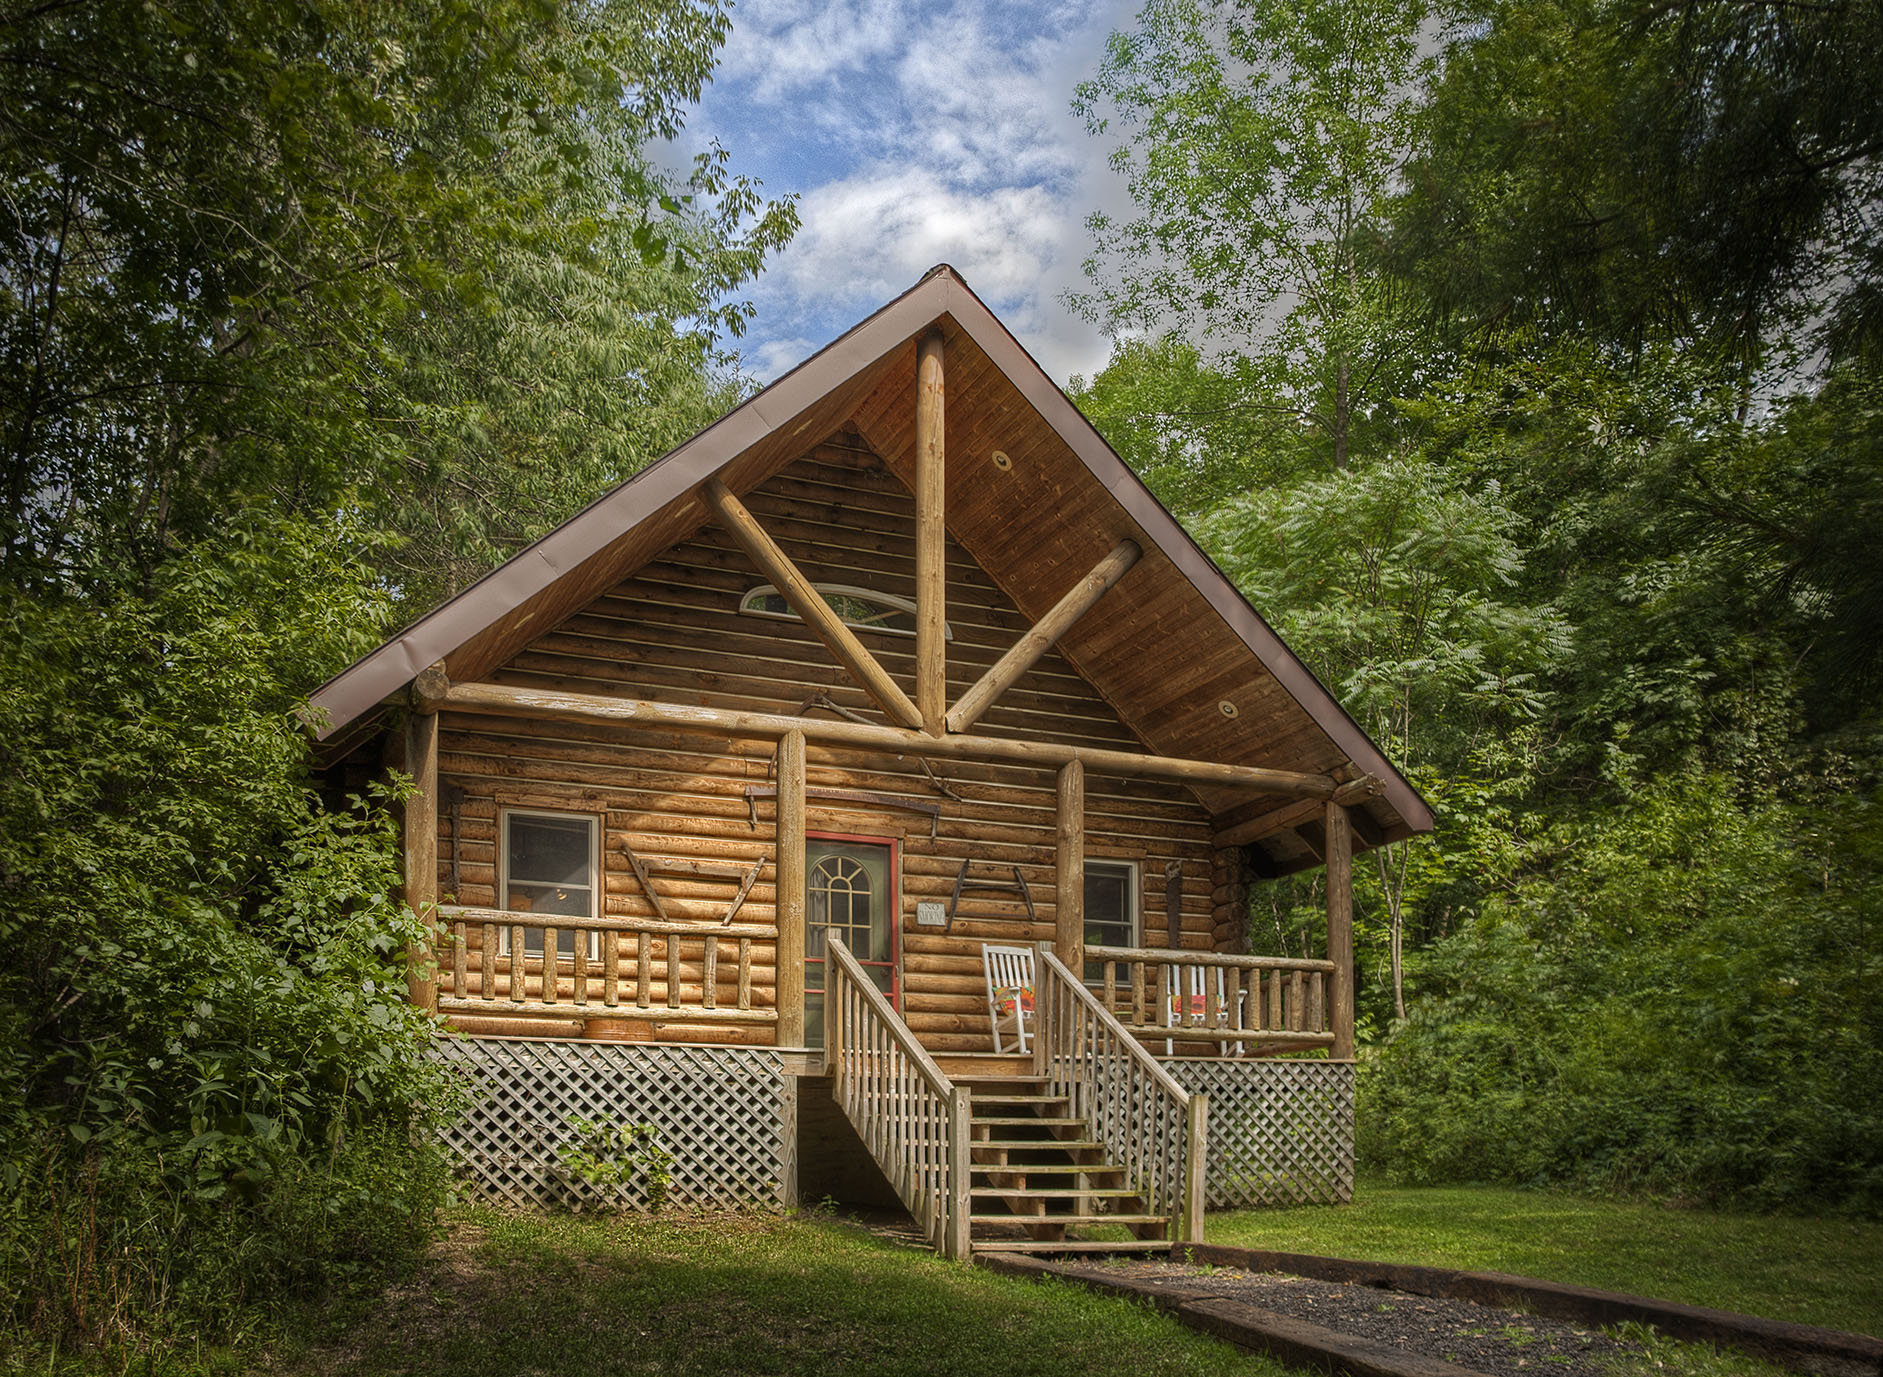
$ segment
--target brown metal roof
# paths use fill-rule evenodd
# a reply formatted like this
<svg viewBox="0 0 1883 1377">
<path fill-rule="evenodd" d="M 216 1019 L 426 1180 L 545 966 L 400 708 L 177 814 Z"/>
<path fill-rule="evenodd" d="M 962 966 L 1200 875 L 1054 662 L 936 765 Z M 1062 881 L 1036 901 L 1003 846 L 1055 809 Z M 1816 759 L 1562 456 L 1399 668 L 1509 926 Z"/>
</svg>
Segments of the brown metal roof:
<svg viewBox="0 0 1883 1377">
<path fill-rule="evenodd" d="M 1065 638 L 1060 649 L 1152 749 L 1167 754 L 1341 775 L 1372 774 L 1384 782 L 1385 794 L 1367 807 L 1374 844 L 1432 828 L 1430 808 L 953 270 L 939 265 L 911 289 L 782 378 L 322 686 L 310 699 L 331 738 L 401 690 L 423 668 L 443 659 L 454 680 L 479 679 L 654 556 L 711 519 L 698 487 L 714 475 L 735 492 L 748 491 L 835 430 L 852 424 L 906 483 L 912 476 L 915 341 L 933 325 L 942 328 L 947 346 L 947 525 L 1028 617 L 1037 618 L 1123 535 L 1138 538 L 1146 556 Z M 1281 824 L 1291 801 L 1214 798 L 1203 792 L 1205 805 L 1240 822 L 1271 810 Z M 1298 862 L 1284 843 L 1270 858 L 1283 870 Z M 1314 824 L 1305 817 L 1287 836 L 1296 846 Z M 996 448 L 1011 460 L 1004 469 L 990 461 Z"/>
</svg>

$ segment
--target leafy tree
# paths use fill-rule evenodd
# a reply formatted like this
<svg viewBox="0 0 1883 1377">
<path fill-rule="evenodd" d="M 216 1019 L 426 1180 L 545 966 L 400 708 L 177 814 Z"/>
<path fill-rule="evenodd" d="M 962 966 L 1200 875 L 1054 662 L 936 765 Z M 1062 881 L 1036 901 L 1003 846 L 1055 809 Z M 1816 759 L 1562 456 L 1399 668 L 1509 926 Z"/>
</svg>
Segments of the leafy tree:
<svg viewBox="0 0 1883 1377">
<path fill-rule="evenodd" d="M 1380 460 L 1366 469 L 1245 495 L 1219 506 L 1200 529 L 1207 547 L 1288 642 L 1332 687 L 1373 738 L 1416 779 L 1437 781 L 1467 769 L 1473 756 L 1540 717 L 1549 705 L 1544 683 L 1564 652 L 1568 631 L 1552 608 L 1527 606 L 1513 594 L 1524 558 L 1512 535 L 1516 523 L 1494 485 L 1473 488 L 1428 459 Z M 1404 1016 L 1403 948 L 1409 903 L 1419 898 L 1414 878 L 1433 879 L 1429 867 L 1415 868 L 1413 847 L 1375 850 L 1377 892 L 1386 911 L 1393 1013 Z"/>
<path fill-rule="evenodd" d="M 1770 353 L 1782 369 L 1796 364 L 1794 325 L 1848 353 L 1875 339 L 1883 247 L 1873 210 L 1880 191 L 1876 157 L 1883 134 L 1883 15 L 1863 0 L 1802 6 L 1722 0 L 1577 0 L 1567 4 L 1503 0 L 1467 6 L 1432 99 L 1429 146 L 1409 169 L 1410 190 L 1395 218 L 1400 262 L 1435 299 L 1491 330 L 1533 323 L 1610 342 L 1622 359 L 1660 339 L 1712 350 L 1750 388 Z"/>
<path fill-rule="evenodd" d="M 1108 441 L 1167 506 L 1183 517 L 1198 517 L 1231 495 L 1272 478 L 1284 463 L 1269 461 L 1278 428 L 1291 428 L 1290 423 L 1249 404 L 1244 381 L 1203 361 L 1200 350 L 1173 333 L 1153 341 L 1121 340 L 1104 369 L 1089 381 L 1074 376 L 1068 394 Z"/>
<path fill-rule="evenodd" d="M 1075 106 L 1095 136 L 1107 136 L 1115 119 L 1126 133 L 1111 162 L 1126 177 L 1135 212 L 1122 222 L 1097 212 L 1088 221 L 1098 246 L 1086 269 L 1094 288 L 1075 302 L 1117 331 L 1176 328 L 1245 355 L 1241 365 L 1255 385 L 1247 405 L 1267 407 L 1318 435 L 1334 468 L 1346 468 L 1358 437 L 1415 367 L 1410 320 L 1393 282 L 1370 267 L 1370 246 L 1383 229 L 1383 212 L 1418 135 L 1425 5 L 1404 0 L 1298 4 L 1267 0 L 1151 0 L 1130 32 L 1113 33 L 1098 75 L 1080 87 Z"/>
<path fill-rule="evenodd" d="M 481 492 L 473 478 L 510 459 L 496 444 L 599 422 L 601 460 L 558 470 L 540 448 L 517 455 L 536 509 L 563 511 L 592 495 L 590 482 L 643 461 L 669 428 L 636 429 L 630 418 L 702 407 L 711 330 L 739 320 L 713 304 L 790 231 L 789 208 L 765 207 L 710 158 L 691 187 L 670 187 L 639 155 L 645 139 L 676 129 L 681 105 L 698 92 L 727 19 L 716 0 L 639 7 L 502 0 L 495 4 L 173 3 L 155 9 L 124 0 L 17 9 L 0 20 L 0 185 L 0 360 L 17 383 L 0 397 L 0 571 L 13 581 L 54 581 L 95 566 L 147 574 L 173 549 L 199 539 L 232 504 L 259 503 L 376 526 L 396 519 L 419 533 L 428 514 L 433 547 L 491 549 L 468 532 L 505 524 L 518 481 Z M 511 343 L 504 365 L 468 381 L 446 380 L 448 364 L 495 330 Z M 717 213 L 687 204 L 692 194 L 720 194 Z"/>
<path fill-rule="evenodd" d="M 442 1181 L 422 1120 L 443 1102 L 427 1022 L 405 1004 L 401 953 L 416 924 L 397 904 L 390 790 L 347 802 L 317 795 L 294 705 L 380 634 L 406 600 L 448 590 L 688 432 L 729 387 L 719 343 L 745 319 L 732 295 L 792 229 L 791 207 L 766 204 L 715 149 L 681 178 L 657 172 L 645 152 L 700 90 L 728 21 L 720 0 L 492 0 L 360 5 L 341 0 L 66 0 L 0 12 L 0 819 L 0 1279 L 0 1336 L 159 1346 L 182 1325 L 227 1331 L 245 1306 L 384 1275 L 421 1246 Z"/>
</svg>

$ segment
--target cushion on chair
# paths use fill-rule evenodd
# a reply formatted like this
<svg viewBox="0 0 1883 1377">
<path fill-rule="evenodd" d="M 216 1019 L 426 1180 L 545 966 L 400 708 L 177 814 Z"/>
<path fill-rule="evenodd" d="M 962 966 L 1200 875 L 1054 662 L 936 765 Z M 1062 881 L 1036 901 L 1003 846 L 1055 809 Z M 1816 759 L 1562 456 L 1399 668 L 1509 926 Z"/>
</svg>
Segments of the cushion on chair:
<svg viewBox="0 0 1883 1377">
<path fill-rule="evenodd" d="M 992 1002 L 995 1012 L 1001 1016 L 1013 1015 L 1017 1012 L 1027 1015 L 1034 1013 L 1034 993 L 1031 987 L 1001 987 L 995 991 Z"/>
</svg>

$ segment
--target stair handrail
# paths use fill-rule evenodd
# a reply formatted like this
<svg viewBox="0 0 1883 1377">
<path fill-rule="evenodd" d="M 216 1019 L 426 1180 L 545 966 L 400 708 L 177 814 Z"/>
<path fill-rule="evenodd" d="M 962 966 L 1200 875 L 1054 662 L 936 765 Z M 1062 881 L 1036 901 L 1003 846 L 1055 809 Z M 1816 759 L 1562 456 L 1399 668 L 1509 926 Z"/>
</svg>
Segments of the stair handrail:
<svg viewBox="0 0 1883 1377">
<path fill-rule="evenodd" d="M 965 1087 L 957 1087 L 939 1068 L 836 934 L 828 934 L 824 1020 L 825 1065 L 834 1075 L 836 1100 L 932 1245 L 948 1258 L 967 1259 L 970 1247 L 969 1095 Z"/>
<path fill-rule="evenodd" d="M 1202 1242 L 1208 1096 L 1186 1091 L 1052 951 L 1050 942 L 1038 945 L 1035 1036 L 1036 1071 L 1047 1078 L 1049 1094 L 1069 1098 L 1074 1114 L 1086 1120 L 1094 1137 L 1154 1208 L 1174 1221 L 1178 1242 Z"/>
</svg>

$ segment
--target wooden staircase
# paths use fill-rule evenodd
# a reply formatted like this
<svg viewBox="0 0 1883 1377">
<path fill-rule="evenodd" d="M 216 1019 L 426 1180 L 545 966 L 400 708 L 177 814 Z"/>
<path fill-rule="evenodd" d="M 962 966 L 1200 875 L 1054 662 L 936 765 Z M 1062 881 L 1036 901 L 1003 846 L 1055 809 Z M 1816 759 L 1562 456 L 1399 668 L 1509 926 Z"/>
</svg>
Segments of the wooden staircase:
<svg viewBox="0 0 1883 1377">
<path fill-rule="evenodd" d="M 1046 1093 L 1045 1078 L 1023 1074 L 955 1075 L 953 1083 L 969 1091 L 970 1231 L 972 1251 L 1030 1253 L 1103 1252 L 1167 1252 L 1174 1222 L 1165 1215 L 1147 1211 L 1146 1203 L 1126 1181 L 1125 1172 L 1092 1137 L 1087 1121 L 1069 1114 L 1069 1100 Z M 1095 1239 L 1083 1235 L 1099 1229 L 1109 1236 Z"/>
</svg>

